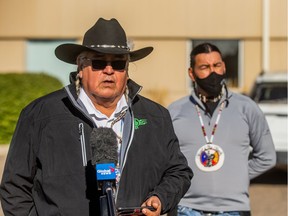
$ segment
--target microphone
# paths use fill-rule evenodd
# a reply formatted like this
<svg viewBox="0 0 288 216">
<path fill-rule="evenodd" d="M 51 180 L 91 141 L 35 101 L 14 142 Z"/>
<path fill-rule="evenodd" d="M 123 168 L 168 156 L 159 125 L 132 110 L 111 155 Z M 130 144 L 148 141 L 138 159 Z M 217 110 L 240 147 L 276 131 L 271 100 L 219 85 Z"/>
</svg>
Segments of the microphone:
<svg viewBox="0 0 288 216">
<path fill-rule="evenodd" d="M 103 194 L 107 196 L 108 212 L 110 216 L 116 216 L 116 211 L 114 193 L 116 186 L 115 179 L 116 181 L 115 165 L 118 161 L 118 155 L 117 136 L 115 132 L 110 128 L 102 127 L 94 128 L 91 134 L 90 141 L 92 156 L 91 160 L 92 164 L 96 169 L 96 176 L 99 189 L 102 189 Z"/>
</svg>

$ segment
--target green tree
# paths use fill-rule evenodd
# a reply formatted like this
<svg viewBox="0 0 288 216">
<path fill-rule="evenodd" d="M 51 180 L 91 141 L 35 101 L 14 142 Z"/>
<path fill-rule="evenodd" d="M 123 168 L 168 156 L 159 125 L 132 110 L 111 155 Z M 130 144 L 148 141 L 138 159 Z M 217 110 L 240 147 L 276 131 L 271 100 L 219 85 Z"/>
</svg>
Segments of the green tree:
<svg viewBox="0 0 288 216">
<path fill-rule="evenodd" d="M 11 140 L 19 115 L 22 109 L 28 104 L 35 99 L 46 94 L 63 87 L 62 83 L 57 79 L 43 73 L 36 74 L 26 73 L 8 73 L 6 74 L 0 74 L 0 134 L 0 144 L 9 144 Z"/>
</svg>

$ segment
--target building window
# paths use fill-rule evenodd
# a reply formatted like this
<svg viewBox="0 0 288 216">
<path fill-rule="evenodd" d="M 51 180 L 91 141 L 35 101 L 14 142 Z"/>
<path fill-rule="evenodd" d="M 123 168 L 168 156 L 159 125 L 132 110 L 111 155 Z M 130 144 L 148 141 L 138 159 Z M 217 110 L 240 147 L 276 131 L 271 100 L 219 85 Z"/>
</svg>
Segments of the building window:
<svg viewBox="0 0 288 216">
<path fill-rule="evenodd" d="M 240 47 L 239 43 L 241 43 L 237 40 L 208 40 L 198 39 L 196 40 L 192 40 L 192 49 L 196 46 L 202 43 L 207 42 L 215 45 L 219 48 L 221 52 L 223 57 L 223 61 L 225 62 L 226 68 L 226 81 L 228 86 L 231 87 L 236 88 L 240 87 L 241 80 L 240 78 L 241 70 L 240 65 L 241 67 L 240 60 Z"/>
<path fill-rule="evenodd" d="M 69 76 L 70 72 L 74 71 L 77 69 L 76 65 L 68 64 L 58 59 L 57 58 L 54 53 L 56 47 L 61 44 L 66 43 L 76 43 L 76 40 L 31 40 L 26 43 L 27 48 L 26 49 L 26 70 L 31 73 L 37 73 L 42 72 L 59 79 L 63 85 L 69 85 Z"/>
</svg>

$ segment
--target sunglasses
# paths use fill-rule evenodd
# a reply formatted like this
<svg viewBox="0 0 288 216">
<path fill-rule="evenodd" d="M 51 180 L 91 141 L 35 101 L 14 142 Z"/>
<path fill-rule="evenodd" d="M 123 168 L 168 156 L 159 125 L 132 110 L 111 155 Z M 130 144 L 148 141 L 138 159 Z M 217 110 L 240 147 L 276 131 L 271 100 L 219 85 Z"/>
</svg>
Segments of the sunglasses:
<svg viewBox="0 0 288 216">
<path fill-rule="evenodd" d="M 111 61 L 99 60 L 91 59 L 91 62 L 93 70 L 101 70 L 105 69 L 108 64 L 108 62 L 110 66 L 115 70 L 121 71 L 125 70 L 127 62 L 126 60 L 119 60 Z"/>
</svg>

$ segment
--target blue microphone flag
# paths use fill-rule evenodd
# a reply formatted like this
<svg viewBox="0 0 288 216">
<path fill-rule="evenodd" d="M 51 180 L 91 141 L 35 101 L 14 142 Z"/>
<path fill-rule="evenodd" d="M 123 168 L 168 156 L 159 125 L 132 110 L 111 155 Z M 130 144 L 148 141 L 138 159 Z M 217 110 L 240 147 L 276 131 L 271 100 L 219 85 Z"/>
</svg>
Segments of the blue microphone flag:
<svg viewBox="0 0 288 216">
<path fill-rule="evenodd" d="M 116 179 L 115 164 L 113 163 L 103 163 L 101 164 L 96 164 L 96 176 L 98 181 L 109 180 L 114 180 Z"/>
</svg>

